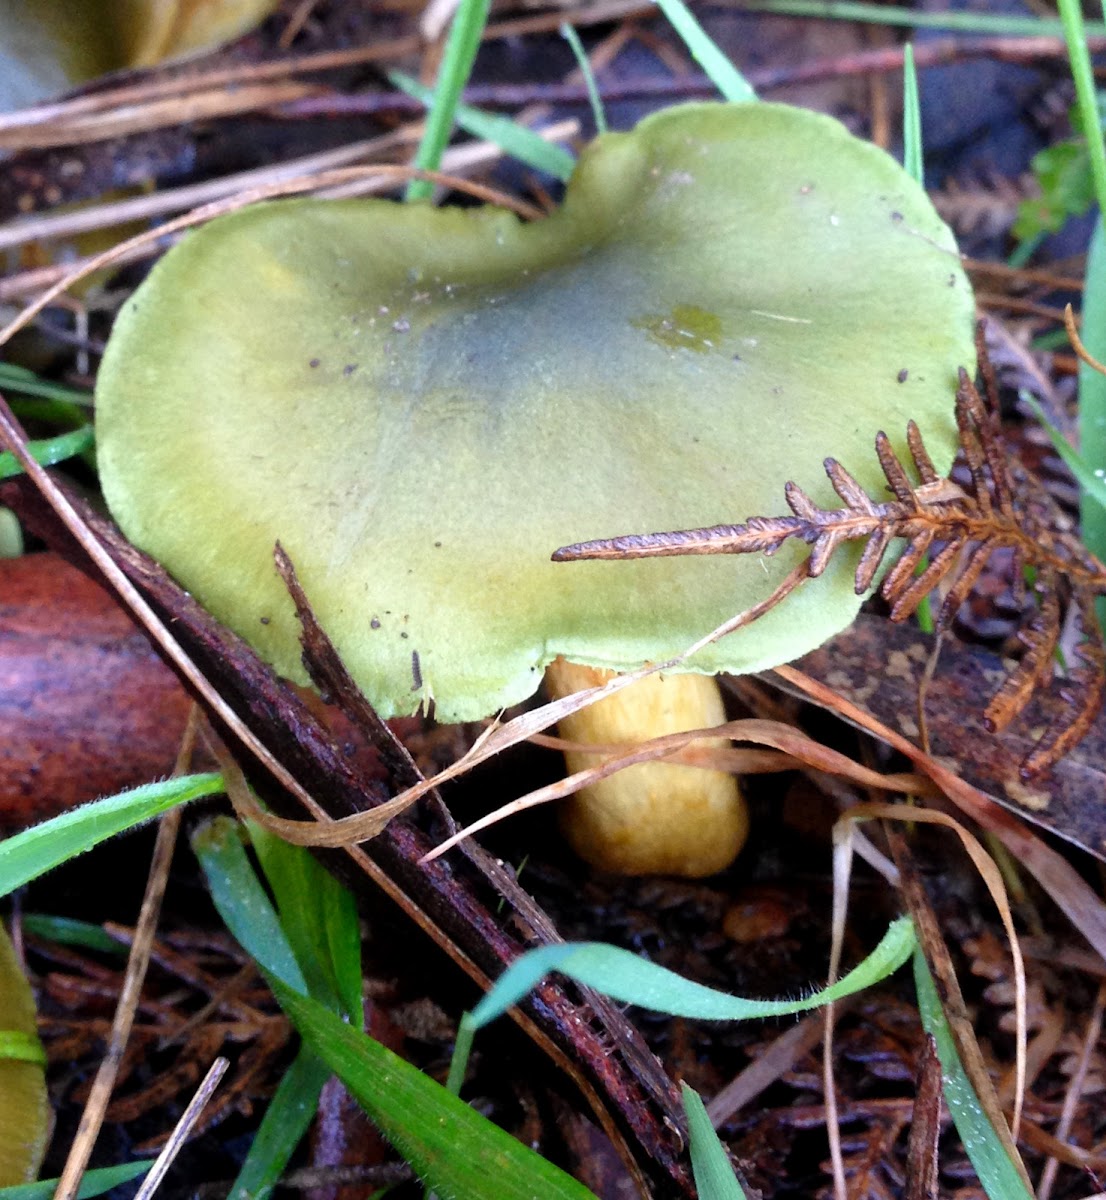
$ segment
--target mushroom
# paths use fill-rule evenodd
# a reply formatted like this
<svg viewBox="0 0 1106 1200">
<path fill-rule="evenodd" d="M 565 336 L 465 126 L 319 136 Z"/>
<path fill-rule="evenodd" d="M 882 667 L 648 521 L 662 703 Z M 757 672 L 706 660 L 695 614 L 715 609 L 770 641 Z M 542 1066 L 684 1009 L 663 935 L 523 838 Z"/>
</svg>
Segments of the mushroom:
<svg viewBox="0 0 1106 1200">
<path fill-rule="evenodd" d="M 787 478 L 825 504 L 834 497 L 818 467 L 826 453 L 848 462 L 865 488 L 881 487 L 873 432 L 918 421 L 940 471 L 949 468 L 957 440 L 951 401 L 959 365 L 972 361 L 972 298 L 951 236 L 918 186 L 887 156 L 828 117 L 764 103 L 671 107 L 624 133 L 604 134 L 584 151 L 559 211 L 531 225 L 500 209 L 439 209 L 374 200 L 283 200 L 236 211 L 189 235 L 160 261 L 117 318 L 97 386 L 97 434 L 104 495 L 124 531 L 286 676 L 305 683 L 294 610 L 271 561 L 277 539 L 289 553 L 317 615 L 356 681 L 384 717 L 430 705 L 441 722 L 478 719 L 532 695 L 554 658 L 617 672 L 672 658 L 726 618 L 765 597 L 800 557 L 788 548 L 772 559 L 672 558 L 559 567 L 548 560 L 553 548 L 623 530 L 687 529 L 777 511 Z M 851 623 L 861 602 L 852 589 L 853 558 L 842 552 L 822 575 L 751 625 L 698 652 L 683 668 L 704 675 L 762 670 L 808 651 Z"/>
<path fill-rule="evenodd" d="M 742 847 L 748 834 L 748 812 L 733 775 L 721 770 L 669 763 L 662 760 L 631 765 L 569 796 L 561 807 L 561 825 L 571 845 L 584 860 L 603 870 L 632 875 L 667 874 L 701 878 L 728 867 Z M 588 746 L 612 743 L 637 744 L 663 735 L 719 725 L 726 719 L 722 697 L 715 679 L 706 675 L 688 674 L 650 675 L 560 721 L 561 735 Z M 553 699 L 607 683 L 614 673 L 557 659 L 546 669 L 545 686 Z M 570 749 L 564 757 L 572 773 L 597 765 L 594 753 Z M 723 739 L 704 739 L 699 746 L 728 745 Z"/>
<path fill-rule="evenodd" d="M 153 65 L 158 62 L 206 52 L 251 30 L 275 9 L 279 0 L 140 0 L 76 3 L 71 0 L 7 0 L 0 4 L 0 112 L 27 105 L 108 72 Z"/>
</svg>

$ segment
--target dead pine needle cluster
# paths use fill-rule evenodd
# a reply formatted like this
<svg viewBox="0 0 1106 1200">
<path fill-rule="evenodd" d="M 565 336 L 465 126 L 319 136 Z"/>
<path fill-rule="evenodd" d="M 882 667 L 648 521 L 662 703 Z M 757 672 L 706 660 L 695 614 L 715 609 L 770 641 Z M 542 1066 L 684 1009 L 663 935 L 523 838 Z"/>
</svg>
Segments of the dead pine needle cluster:
<svg viewBox="0 0 1106 1200">
<path fill-rule="evenodd" d="M 1010 458 L 1001 440 L 996 379 L 980 335 L 978 343 L 983 393 L 961 368 L 955 406 L 961 457 L 968 473 L 964 486 L 939 476 L 915 422 L 908 424 L 907 441 L 914 479 L 883 431 L 876 434 L 875 447 L 892 499 L 874 499 L 838 460 L 827 458 L 823 467 L 843 506 L 824 510 L 792 481 L 784 486 L 790 516 L 753 516 L 743 523 L 672 532 L 629 535 L 566 546 L 554 553 L 555 561 L 719 554 L 772 555 L 793 538 L 811 546 L 805 565 L 772 599 L 775 605 L 807 579 L 820 576 L 843 544 L 865 543 L 854 574 L 856 594 L 867 593 L 887 565 L 879 589 L 895 622 L 906 620 L 940 584 L 947 587 L 934 623 L 938 632 L 948 629 L 991 559 L 999 550 L 1010 554 L 1014 605 L 1025 614 L 1017 635 L 1024 648 L 984 710 L 986 728 L 998 733 L 1024 712 L 1035 692 L 1052 684 L 1067 619 L 1072 624 L 1074 650 L 1064 663 L 1060 694 L 1065 703 L 1020 765 L 1026 779 L 1048 770 L 1086 734 L 1101 707 L 1106 686 L 1106 645 L 1095 614 L 1095 599 L 1106 594 L 1106 569 L 1057 518 L 1057 513 Z"/>
</svg>

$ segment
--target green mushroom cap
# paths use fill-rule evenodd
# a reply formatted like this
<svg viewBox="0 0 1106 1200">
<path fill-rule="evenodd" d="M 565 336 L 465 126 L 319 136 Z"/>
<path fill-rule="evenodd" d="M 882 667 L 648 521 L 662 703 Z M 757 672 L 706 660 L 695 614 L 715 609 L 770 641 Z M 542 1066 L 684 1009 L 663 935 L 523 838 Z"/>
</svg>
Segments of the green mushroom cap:
<svg viewBox="0 0 1106 1200">
<path fill-rule="evenodd" d="M 602 135 L 583 153 L 559 212 L 530 225 L 499 209 L 437 209 L 372 200 L 286 200 L 248 208 L 209 223 L 168 253 L 121 312 L 103 362 L 96 402 L 99 463 L 107 502 L 125 532 L 285 675 L 303 681 L 296 616 L 271 557 L 278 539 L 290 555 L 316 613 L 355 678 L 382 715 L 406 714 L 432 698 L 441 720 L 475 719 L 531 695 L 552 658 L 623 670 L 675 655 L 725 619 L 764 598 L 804 551 L 786 549 L 773 559 L 722 557 L 554 565 L 556 547 L 597 537 L 702 526 L 781 512 L 785 480 L 794 479 L 820 503 L 835 503 L 820 463 L 834 455 L 876 496 L 885 487 L 872 446 L 878 429 L 900 436 L 909 417 L 918 421 L 939 470 L 948 469 L 957 443 L 952 401 L 958 367 L 972 363 L 972 298 L 951 236 L 920 189 L 892 159 L 824 116 L 780 105 L 677 106 L 645 120 L 633 132 Z M 850 624 L 859 607 L 848 554 L 756 623 L 701 651 L 687 666 L 706 673 L 755 671 L 799 656 Z"/>
</svg>

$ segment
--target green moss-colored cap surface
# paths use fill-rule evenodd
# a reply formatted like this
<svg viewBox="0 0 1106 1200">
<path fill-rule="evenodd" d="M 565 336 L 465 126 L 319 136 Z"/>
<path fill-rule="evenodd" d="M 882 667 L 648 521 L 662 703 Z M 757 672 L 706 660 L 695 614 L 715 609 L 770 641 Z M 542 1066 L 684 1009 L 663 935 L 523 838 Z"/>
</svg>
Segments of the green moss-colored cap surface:
<svg viewBox="0 0 1106 1200">
<path fill-rule="evenodd" d="M 281 201 L 240 211 L 191 234 L 157 266 L 120 315 L 103 364 L 97 397 L 100 464 L 106 497 L 123 530 L 287 675 L 302 679 L 296 618 L 271 559 L 278 538 L 290 555 L 320 619 L 370 699 L 384 715 L 408 712 L 431 696 L 442 719 L 478 718 L 531 693 L 554 656 L 623 670 L 675 654 L 725 619 L 761 599 L 802 554 L 552 565 L 554 548 L 594 537 L 707 525 L 784 512 L 783 482 L 794 478 L 820 502 L 835 502 L 820 466 L 826 454 L 840 459 L 875 495 L 885 487 L 872 448 L 877 429 L 900 438 L 909 417 L 918 420 L 940 470 L 948 466 L 956 443 L 952 407 L 956 368 L 972 364 L 972 299 L 950 235 L 920 190 L 891 159 L 826 117 L 780 105 L 694 105 L 663 111 L 628 134 L 605 134 L 584 153 L 559 212 L 530 226 L 497 209 L 435 209 L 377 201 Z M 798 656 L 849 624 L 858 607 L 848 556 L 760 621 L 699 654 L 697 670 L 750 671 Z"/>
</svg>

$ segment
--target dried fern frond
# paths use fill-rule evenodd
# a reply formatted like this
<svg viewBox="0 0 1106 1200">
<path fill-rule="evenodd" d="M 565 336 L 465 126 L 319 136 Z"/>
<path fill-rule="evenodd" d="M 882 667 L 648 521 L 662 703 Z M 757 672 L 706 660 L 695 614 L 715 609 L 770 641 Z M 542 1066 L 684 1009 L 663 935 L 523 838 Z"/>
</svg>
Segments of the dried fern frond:
<svg viewBox="0 0 1106 1200">
<path fill-rule="evenodd" d="M 906 438 L 916 483 L 882 431 L 876 436 L 876 452 L 893 498 L 876 502 L 840 463 L 828 457 L 823 465 L 843 507 L 823 510 L 794 482 L 784 486 L 790 516 L 754 517 L 744 523 L 673 532 L 632 535 L 565 546 L 552 555 L 555 561 L 709 554 L 772 554 L 790 539 L 799 538 L 811 547 L 806 577 L 820 576 L 841 544 L 866 542 L 855 572 L 855 591 L 862 595 L 870 589 L 894 540 L 905 543 L 880 584 L 893 621 L 903 621 L 942 581 L 951 581 L 935 621 L 938 629 L 948 628 L 993 555 L 1002 548 L 1012 553 L 1015 590 L 1024 592 L 1027 569 L 1032 573 L 1035 604 L 1018 634 L 1025 650 L 985 710 L 985 723 L 993 732 L 1003 729 L 1026 708 L 1035 690 L 1050 685 L 1065 611 L 1071 611 L 1080 639 L 1062 684 L 1065 710 L 1043 734 L 1021 766 L 1026 778 L 1049 768 L 1085 734 L 1100 709 L 1106 689 L 1106 647 L 1095 616 L 1095 597 L 1106 594 L 1106 568 L 1070 533 L 1058 527 L 1048 507 L 1038 502 L 1009 462 L 1001 442 L 995 381 L 985 354 L 981 353 L 981 371 L 990 404 L 985 403 L 971 378 L 961 369 L 955 401 L 961 451 L 971 481 L 965 488 L 938 476 L 915 423 L 909 423 Z"/>
</svg>

